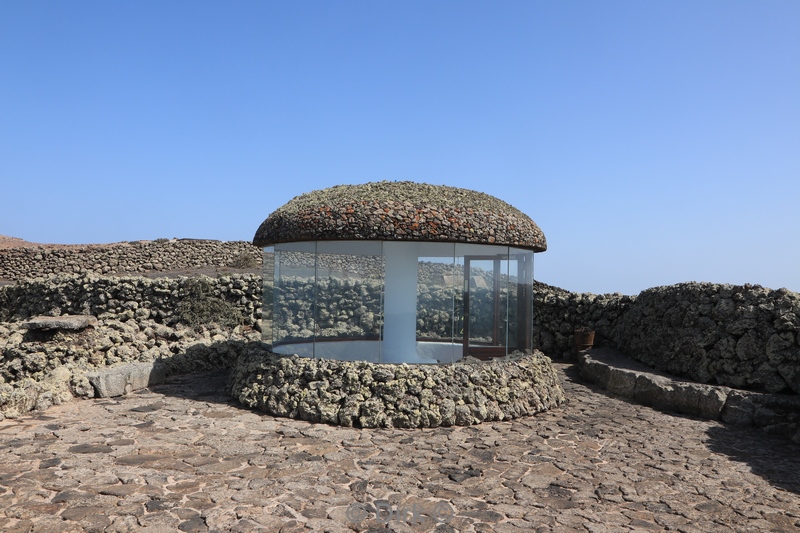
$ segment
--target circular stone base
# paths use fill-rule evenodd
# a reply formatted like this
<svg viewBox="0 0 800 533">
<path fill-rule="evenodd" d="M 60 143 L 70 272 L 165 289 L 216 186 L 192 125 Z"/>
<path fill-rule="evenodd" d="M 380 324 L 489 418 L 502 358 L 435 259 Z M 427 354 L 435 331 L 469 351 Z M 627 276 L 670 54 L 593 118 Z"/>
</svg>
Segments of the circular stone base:
<svg viewBox="0 0 800 533">
<path fill-rule="evenodd" d="M 538 413 L 561 404 L 565 399 L 557 374 L 549 359 L 539 351 L 488 362 L 469 362 L 446 365 L 400 365 L 303 358 L 272 353 L 265 347 L 251 345 L 240 356 L 232 374 L 228 392 L 244 405 L 277 416 L 362 428 L 389 427 L 415 428 L 474 424 L 486 421 L 506 420 Z"/>
</svg>

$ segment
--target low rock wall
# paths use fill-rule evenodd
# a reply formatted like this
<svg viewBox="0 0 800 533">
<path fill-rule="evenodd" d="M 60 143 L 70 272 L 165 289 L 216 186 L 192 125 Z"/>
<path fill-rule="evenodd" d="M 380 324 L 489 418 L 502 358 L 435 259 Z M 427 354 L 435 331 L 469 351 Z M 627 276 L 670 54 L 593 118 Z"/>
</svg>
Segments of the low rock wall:
<svg viewBox="0 0 800 533">
<path fill-rule="evenodd" d="M 239 358 L 229 386 L 229 393 L 243 404 L 273 415 L 353 427 L 430 427 L 474 424 L 484 421 L 505 420 L 534 414 L 559 405 L 565 400 L 558 376 L 549 359 L 539 352 L 507 360 L 496 360 L 490 363 L 459 363 L 451 365 L 398 365 L 313 359 L 276 355 L 257 345 L 250 345 Z"/>
<path fill-rule="evenodd" d="M 726 386 L 702 384 L 684 380 L 654 370 L 650 367 L 608 349 L 593 349 L 579 354 L 577 361 L 581 376 L 612 393 L 661 410 L 681 413 L 713 420 L 720 420 L 729 424 L 742 427 L 753 426 L 763 429 L 767 433 L 784 436 L 800 444 L 800 396 L 788 394 L 772 394 L 732 389 Z"/>
<path fill-rule="evenodd" d="M 179 278 L 107 277 L 84 274 L 21 281 L 13 285 L 0 287 L 0 418 L 17 416 L 34 408 L 41 409 L 77 397 L 93 397 L 96 392 L 86 376 L 101 369 L 127 363 L 158 361 L 165 372 L 172 373 L 232 367 L 245 341 L 260 341 L 261 275 L 235 275 L 216 277 Z M 34 315 L 92 315 L 98 318 L 95 325 L 78 331 L 27 329 L 23 322 Z"/>
<path fill-rule="evenodd" d="M 26 279 L 0 289 L 0 347 L 3 359 L 0 373 L 0 405 L 32 406 L 56 402 L 65 389 L 80 396 L 86 387 L 73 380 L 73 367 L 95 369 L 119 363 L 160 359 L 210 361 L 212 365 L 232 365 L 235 358 L 220 358 L 202 348 L 195 348 L 190 357 L 174 358 L 191 344 L 218 345 L 225 339 L 259 339 L 262 307 L 262 279 L 260 275 L 234 274 L 217 277 L 167 278 L 124 277 L 83 274 Z M 595 346 L 613 346 L 628 356 L 660 370 L 696 381 L 758 391 L 800 393 L 800 295 L 784 289 L 772 290 L 750 285 L 741 286 L 692 283 L 650 289 L 637 296 L 577 294 L 536 282 L 534 293 L 534 345 L 553 358 L 574 354 L 573 331 L 580 326 L 596 330 Z M 381 319 L 372 311 L 379 299 L 372 289 L 349 280 L 343 290 L 357 295 L 352 303 L 346 298 L 328 298 L 320 324 L 327 326 L 330 336 L 374 332 Z M 20 329 L 19 322 L 37 315 L 62 315 L 67 314 L 93 315 L 101 321 L 95 341 L 78 336 L 41 344 L 40 339 Z M 452 303 L 427 286 L 426 303 L 417 328 L 421 336 L 446 337 L 452 334 L 448 311 Z M 51 396 L 35 393 L 43 382 Z M 68 370 L 69 387 L 63 388 L 64 367 Z"/>
<path fill-rule="evenodd" d="M 190 278 L 159 278 L 98 276 L 90 274 L 66 275 L 22 281 L 12 285 L 0 287 L 0 322 L 19 321 L 38 315 L 80 314 L 125 321 L 131 319 L 153 319 L 156 323 L 198 325 L 216 321 L 230 326 L 241 325 L 259 327 L 261 314 L 262 277 L 258 275 L 235 274 L 213 278 L 203 276 Z"/>
<path fill-rule="evenodd" d="M 232 367 L 246 343 L 258 341 L 261 334 L 246 325 L 230 329 L 214 324 L 192 327 L 179 323 L 168 326 L 151 319 L 134 318 L 123 321 L 112 319 L 100 320 L 97 325 L 80 331 L 44 330 L 29 330 L 21 323 L 0 323 L 0 420 L 6 417 L 15 417 L 33 409 L 41 409 L 70 400 L 74 397 L 93 397 L 101 393 L 90 382 L 91 375 L 103 369 L 129 363 L 158 361 L 162 371 L 170 374 Z"/>
<path fill-rule="evenodd" d="M 765 390 L 769 392 L 800 392 L 800 295 L 785 289 L 773 290 L 754 285 L 737 286 L 706 283 L 685 283 L 677 285 L 653 288 L 642 292 L 631 304 L 613 329 L 612 338 L 622 352 L 655 368 L 702 383 L 712 383 L 738 388 Z"/>
<path fill-rule="evenodd" d="M 112 273 L 135 273 L 177 270 L 212 265 L 220 267 L 245 268 L 256 268 L 262 265 L 262 250 L 247 242 L 182 239 L 160 239 L 155 241 L 141 241 L 105 245 L 69 246 L 58 248 L 35 247 L 31 248 L 13 248 L 0 250 L 0 279 L 19 280 L 58 274 L 81 273 L 107 274 Z"/>
</svg>

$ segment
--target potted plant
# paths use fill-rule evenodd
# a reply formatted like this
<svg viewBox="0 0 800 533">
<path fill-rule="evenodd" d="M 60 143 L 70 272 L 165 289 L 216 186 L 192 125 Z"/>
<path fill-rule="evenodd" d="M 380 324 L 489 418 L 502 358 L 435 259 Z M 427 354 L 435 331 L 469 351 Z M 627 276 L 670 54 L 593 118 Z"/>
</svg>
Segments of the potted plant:
<svg viewBox="0 0 800 533">
<path fill-rule="evenodd" d="M 589 349 L 593 346 L 595 331 L 587 327 L 583 326 L 575 329 L 574 334 L 575 346 L 577 351 L 581 351 Z"/>
</svg>

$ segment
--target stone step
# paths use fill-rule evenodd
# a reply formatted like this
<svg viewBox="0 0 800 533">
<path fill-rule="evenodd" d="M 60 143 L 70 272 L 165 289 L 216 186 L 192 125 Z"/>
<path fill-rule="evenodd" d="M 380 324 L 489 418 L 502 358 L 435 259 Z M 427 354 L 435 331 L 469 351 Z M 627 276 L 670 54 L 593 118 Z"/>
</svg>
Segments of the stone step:
<svg viewBox="0 0 800 533">
<path fill-rule="evenodd" d="M 86 376 L 95 390 L 96 396 L 102 398 L 122 396 L 154 385 L 165 383 L 165 370 L 162 364 L 157 361 L 153 362 L 128 363 L 111 366 L 95 372 L 87 373 Z"/>
<path fill-rule="evenodd" d="M 786 394 L 773 394 L 735 389 L 724 386 L 697 383 L 661 372 L 609 348 L 595 348 L 578 353 L 577 364 L 581 377 L 618 396 L 664 411 L 683 413 L 742 427 L 752 426 L 761 428 L 769 433 L 787 436 L 795 442 L 800 443 L 800 395 Z"/>
</svg>

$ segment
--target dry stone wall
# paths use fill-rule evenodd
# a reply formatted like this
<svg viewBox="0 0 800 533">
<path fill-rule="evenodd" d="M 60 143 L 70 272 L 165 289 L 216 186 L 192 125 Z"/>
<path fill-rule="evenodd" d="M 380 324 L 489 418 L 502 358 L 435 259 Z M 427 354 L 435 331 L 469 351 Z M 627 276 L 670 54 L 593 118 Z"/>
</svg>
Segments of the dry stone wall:
<svg viewBox="0 0 800 533">
<path fill-rule="evenodd" d="M 78 397 L 92 397 L 96 392 L 89 382 L 88 375 L 100 369 L 124 363 L 158 362 L 165 373 L 174 373 L 232 367 L 246 343 L 260 341 L 261 277 L 252 275 L 234 275 L 215 278 L 180 278 L 104 277 L 92 275 L 71 275 L 24 281 L 11 286 L 0 287 L 0 418 L 17 416 L 32 409 L 41 409 Z M 98 318 L 94 326 L 78 331 L 28 329 L 23 322 L 34 315 L 92 315 Z"/>
<path fill-rule="evenodd" d="M 596 331 L 596 346 L 611 346 L 653 367 L 703 383 L 712 383 L 747 389 L 800 392 L 800 295 L 791 291 L 766 289 L 756 286 L 738 286 L 691 283 L 650 289 L 636 297 L 614 294 L 573 293 L 537 282 L 535 287 L 534 320 L 535 345 L 550 357 L 564 357 L 574 353 L 573 334 L 576 327 L 586 326 Z M 26 281 L 0 288 L 0 321 L 18 321 L 36 315 L 86 314 L 103 319 L 150 320 L 166 325 L 207 323 L 213 315 L 227 327 L 238 325 L 260 328 L 263 283 L 259 275 L 233 275 L 216 278 L 156 278 L 73 275 Z M 374 334 L 381 323 L 372 304 L 379 300 L 379 287 L 348 280 L 339 295 L 336 288 L 321 302 L 326 336 L 356 336 Z M 428 300 L 421 310 L 417 333 L 423 337 L 449 337 L 452 327 L 446 315 L 451 303 L 441 303 L 435 290 L 419 296 Z M 302 298 L 287 311 L 311 316 L 310 299 Z M 345 296 L 351 292 L 357 296 L 352 303 Z M 287 338 L 301 333 L 285 331 Z M 337 312 L 340 318 L 329 324 Z"/>
<path fill-rule="evenodd" d="M 212 241 L 159 241 L 74 250 L 14 249 L 0 251 L 0 278 L 21 280 L 0 288 L 0 411 L 13 412 L 58 402 L 63 397 L 89 394 L 80 372 L 124 362 L 170 360 L 174 370 L 233 365 L 243 347 L 235 342 L 259 339 L 262 303 L 262 276 L 238 273 L 216 277 L 169 278 L 119 277 L 119 271 L 149 272 L 215 264 L 243 268 L 261 264 L 261 250 L 249 244 Z M 537 282 L 534 289 L 534 340 L 537 347 L 552 358 L 574 354 L 573 331 L 580 326 L 596 330 L 595 346 L 610 346 L 657 369 L 701 382 L 766 392 L 800 393 L 800 295 L 784 289 L 773 290 L 751 285 L 740 286 L 691 283 L 650 289 L 637 295 L 574 293 Z M 381 325 L 375 308 L 380 299 L 379 285 L 350 280 L 340 289 L 333 287 L 320 310 L 329 336 L 370 335 Z M 425 337 L 449 337 L 453 330 L 449 319 L 450 293 L 435 286 L 443 275 L 438 265 L 423 265 L 426 284 L 421 285 L 418 335 Z M 60 334 L 44 340 L 21 327 L 20 322 L 35 315 L 89 314 L 100 320 L 92 335 Z M 310 299 L 300 299 L 306 307 L 289 310 L 311 314 Z M 79 270 L 82 274 L 56 275 L 32 279 L 49 273 Z"/>
<path fill-rule="evenodd" d="M 181 322 L 190 325 L 222 320 L 226 324 L 256 327 L 260 324 L 261 310 L 262 278 L 258 275 L 236 274 L 214 278 L 206 277 L 157 278 L 96 276 L 92 274 L 56 276 L 23 281 L 0 288 L 0 322 L 20 321 L 36 315 L 48 315 L 55 316 L 69 314 L 92 315 L 101 319 L 112 318 L 120 320 L 137 319 L 152 319 L 159 323 L 171 325 Z"/>
<path fill-rule="evenodd" d="M 13 248 L 0 250 L 0 279 L 19 280 L 58 274 L 81 273 L 107 274 L 112 273 L 137 273 L 167 271 L 215 265 L 219 267 L 252 268 L 260 267 L 262 260 L 262 251 L 248 242 L 181 239 L 160 239 L 155 241 L 144 241 L 107 245 L 73 246 L 58 248 Z"/>
<path fill-rule="evenodd" d="M 737 286 L 706 283 L 683 283 L 678 285 L 652 288 L 642 292 L 631 304 L 613 329 L 612 338 L 624 353 L 655 368 L 702 383 L 714 383 L 736 388 L 761 389 L 770 392 L 800 392 L 800 295 L 785 289 L 773 290 L 754 285 Z"/>
<path fill-rule="evenodd" d="M 170 374 L 232 367 L 247 342 L 257 342 L 260 336 L 258 332 L 245 326 L 229 329 L 213 324 L 189 328 L 183 324 L 167 326 L 150 319 L 104 319 L 94 326 L 81 331 L 29 331 L 20 323 L 0 323 L 0 419 L 17 416 L 33 409 L 44 409 L 52 405 L 62 403 L 75 397 L 94 397 L 96 393 L 89 381 L 89 374 L 103 368 L 124 363 L 147 362 L 158 362 L 163 372 Z"/>
<path fill-rule="evenodd" d="M 487 363 L 459 363 L 451 365 L 398 365 L 302 358 L 295 356 L 278 356 L 261 347 L 250 345 L 239 358 L 232 377 L 229 392 L 243 404 L 274 415 L 353 427 L 430 427 L 474 424 L 485 421 L 506 420 L 534 414 L 561 404 L 565 399 L 557 374 L 549 359 L 539 352 Z"/>
</svg>

